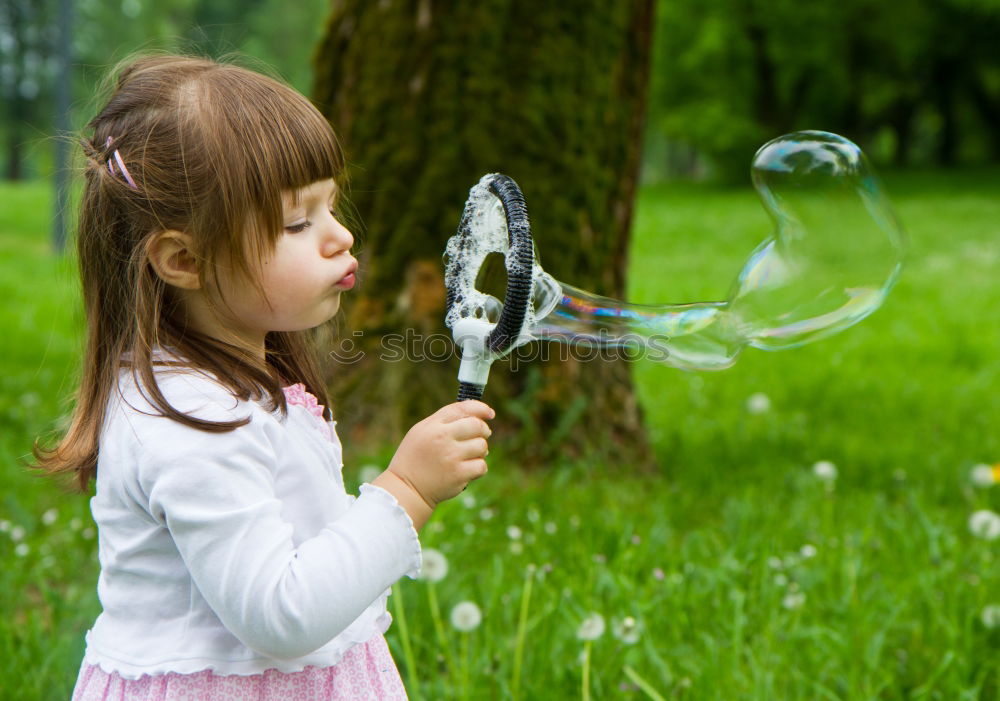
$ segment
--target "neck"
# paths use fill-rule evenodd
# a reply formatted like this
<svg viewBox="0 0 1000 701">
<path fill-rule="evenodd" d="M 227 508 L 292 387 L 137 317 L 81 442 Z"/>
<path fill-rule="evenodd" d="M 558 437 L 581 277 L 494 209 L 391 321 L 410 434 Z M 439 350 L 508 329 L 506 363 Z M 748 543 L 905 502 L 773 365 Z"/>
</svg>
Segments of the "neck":
<svg viewBox="0 0 1000 701">
<path fill-rule="evenodd" d="M 233 328 L 221 317 L 219 310 L 208 302 L 200 290 L 181 290 L 181 301 L 180 308 L 183 312 L 186 327 L 235 348 L 249 360 L 258 364 L 262 369 L 267 367 L 265 335 Z"/>
</svg>

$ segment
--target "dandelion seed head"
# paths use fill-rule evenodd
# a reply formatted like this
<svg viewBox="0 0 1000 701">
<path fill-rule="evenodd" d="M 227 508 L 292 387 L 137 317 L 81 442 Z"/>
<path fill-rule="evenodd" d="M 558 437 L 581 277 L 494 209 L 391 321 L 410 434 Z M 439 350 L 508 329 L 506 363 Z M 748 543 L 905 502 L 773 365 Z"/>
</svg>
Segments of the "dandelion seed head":
<svg viewBox="0 0 1000 701">
<path fill-rule="evenodd" d="M 827 482 L 832 482 L 836 480 L 838 475 L 838 471 L 834 463 L 824 460 L 814 463 L 812 469 L 815 476 L 822 481 Z"/>
<path fill-rule="evenodd" d="M 626 617 L 613 623 L 612 628 L 613 635 L 622 642 L 628 645 L 634 644 L 638 642 L 640 637 L 640 624 L 634 617 L 626 616 Z"/>
<path fill-rule="evenodd" d="M 769 567 L 773 569 L 782 569 L 784 565 L 782 559 L 776 556 L 770 556 L 767 561 Z"/>
<path fill-rule="evenodd" d="M 19 543 L 14 550 L 15 555 L 19 557 L 24 557 L 30 552 L 30 548 L 28 544 L 24 543 Z"/>
<path fill-rule="evenodd" d="M 783 573 L 779 573 L 775 575 L 774 580 L 775 585 L 779 587 L 783 587 L 787 585 L 788 581 L 787 577 Z"/>
<path fill-rule="evenodd" d="M 93 528 L 89 527 L 84 529 L 81 533 L 82 537 L 87 540 L 90 540 L 94 538 L 96 534 L 96 532 Z"/>
<path fill-rule="evenodd" d="M 78 517 L 73 517 L 70 521 L 69 525 L 72 531 L 78 531 L 82 529 L 83 525 L 83 521 Z"/>
<path fill-rule="evenodd" d="M 537 523 L 540 519 L 540 512 L 535 508 L 533 507 L 528 509 L 526 516 L 528 521 L 532 523 Z"/>
<path fill-rule="evenodd" d="M 9 536 L 13 542 L 18 542 L 24 539 L 25 533 L 25 529 L 20 526 L 15 526 L 9 531 Z"/>
<path fill-rule="evenodd" d="M 997 480 L 997 470 L 992 466 L 985 464 L 976 464 L 970 471 L 970 482 L 975 486 L 981 488 L 987 488 L 992 486 Z"/>
<path fill-rule="evenodd" d="M 656 580 L 660 581 L 664 580 L 666 576 L 664 570 L 658 567 L 653 569 L 653 576 Z"/>
<path fill-rule="evenodd" d="M 993 629 L 1000 628 L 1000 604 L 989 604 L 982 609 L 981 616 L 981 620 L 984 626 L 988 629 Z"/>
<path fill-rule="evenodd" d="M 44 525 L 48 526 L 54 524 L 58 517 L 58 510 L 52 508 L 45 511 L 42 515 L 41 520 Z"/>
<path fill-rule="evenodd" d="M 495 510 L 489 507 L 485 507 L 479 511 L 479 515 L 480 519 L 486 521 L 491 520 L 495 515 Z"/>
<path fill-rule="evenodd" d="M 462 497 L 461 502 L 464 507 L 468 509 L 473 509 L 476 505 L 476 500 L 473 494 L 467 494 Z"/>
<path fill-rule="evenodd" d="M 363 483 L 371 483 L 382 474 L 383 470 L 380 465 L 372 464 L 366 464 L 359 469 L 359 480 Z"/>
<path fill-rule="evenodd" d="M 507 536 L 512 540 L 517 540 L 521 539 L 522 535 L 522 530 L 518 526 L 514 525 L 509 525 L 506 530 Z"/>
<path fill-rule="evenodd" d="M 523 543 L 519 541 L 511 541 L 509 548 L 511 553 L 517 555 L 522 554 L 524 549 Z"/>
<path fill-rule="evenodd" d="M 419 578 L 431 582 L 437 582 L 442 580 L 448 574 L 448 562 L 446 557 L 440 551 L 433 548 L 423 548 L 421 572 Z"/>
<path fill-rule="evenodd" d="M 544 530 L 546 534 L 551 535 L 555 534 L 558 529 L 556 522 L 549 521 L 544 524 Z"/>
<path fill-rule="evenodd" d="M 804 605 L 806 598 L 805 593 L 798 591 L 790 591 L 782 598 L 782 606 L 788 610 L 796 610 L 800 608 Z"/>
<path fill-rule="evenodd" d="M 973 512 L 969 518 L 968 523 L 969 529 L 974 536 L 990 541 L 994 540 L 1000 536 L 1000 515 L 990 510 L 983 509 Z"/>
<path fill-rule="evenodd" d="M 478 627 L 482 620 L 482 613 L 478 606 L 472 601 L 464 601 L 455 605 L 450 614 L 450 620 L 453 627 L 460 632 L 470 632 Z"/>
<path fill-rule="evenodd" d="M 581 640 L 595 640 L 601 637 L 605 631 L 605 621 L 602 615 L 596 612 L 591 612 L 581 623 L 577 631 L 577 637 Z"/>
<path fill-rule="evenodd" d="M 809 559 L 815 557 L 817 553 L 817 548 L 813 545 L 808 543 L 803 545 L 800 549 L 799 553 L 803 559 Z"/>
<path fill-rule="evenodd" d="M 750 414 L 757 415 L 763 414 L 771 410 L 771 401 L 767 394 L 760 391 L 749 396 L 746 401 L 746 409 Z"/>
<path fill-rule="evenodd" d="M 463 532 L 467 535 L 473 535 L 476 530 L 475 524 L 470 522 L 464 524 L 463 528 Z"/>
<path fill-rule="evenodd" d="M 0 532 L 9 532 L 11 528 L 11 521 L 4 519 L 0 521 Z"/>
</svg>

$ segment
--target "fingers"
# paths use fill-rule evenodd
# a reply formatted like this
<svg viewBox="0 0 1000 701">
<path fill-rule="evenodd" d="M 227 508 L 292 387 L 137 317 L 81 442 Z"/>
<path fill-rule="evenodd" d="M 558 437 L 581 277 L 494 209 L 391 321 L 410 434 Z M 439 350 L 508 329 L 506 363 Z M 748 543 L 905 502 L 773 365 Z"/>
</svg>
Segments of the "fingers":
<svg viewBox="0 0 1000 701">
<path fill-rule="evenodd" d="M 485 438 L 474 438 L 472 439 L 463 441 L 458 444 L 459 458 L 463 460 L 482 458 L 488 454 L 488 444 Z"/>
<path fill-rule="evenodd" d="M 451 422 L 449 426 L 453 436 L 457 440 L 465 440 L 479 437 L 488 439 L 492 435 L 492 431 L 485 421 L 477 417 L 471 416 L 467 416 Z"/>
<path fill-rule="evenodd" d="M 448 423 L 469 416 L 477 417 L 483 420 L 493 419 L 495 416 L 495 411 L 488 405 L 483 402 L 476 400 L 466 400 L 450 404 L 444 407 L 437 412 L 438 416 L 443 422 Z"/>
<path fill-rule="evenodd" d="M 486 474 L 489 469 L 485 460 L 481 458 L 477 459 L 467 460 L 462 463 L 463 468 L 470 482 L 480 478 Z"/>
</svg>

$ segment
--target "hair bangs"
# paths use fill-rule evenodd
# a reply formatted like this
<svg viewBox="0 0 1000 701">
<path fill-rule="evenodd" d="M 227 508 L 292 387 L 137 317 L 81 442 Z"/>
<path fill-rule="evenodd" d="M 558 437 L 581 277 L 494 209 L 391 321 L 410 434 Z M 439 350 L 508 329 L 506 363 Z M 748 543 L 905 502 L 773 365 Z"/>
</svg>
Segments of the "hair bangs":
<svg viewBox="0 0 1000 701">
<path fill-rule="evenodd" d="M 236 259 L 262 260 L 283 231 L 282 195 L 321 180 L 341 178 L 344 167 L 343 155 L 331 126 L 318 110 L 302 95 L 275 79 L 232 65 L 225 65 L 205 76 L 196 110 L 210 112 L 209 121 L 226 126 L 214 131 L 213 144 L 207 145 L 220 169 L 218 176 L 221 199 L 225 203 L 228 237 L 227 246 Z"/>
</svg>

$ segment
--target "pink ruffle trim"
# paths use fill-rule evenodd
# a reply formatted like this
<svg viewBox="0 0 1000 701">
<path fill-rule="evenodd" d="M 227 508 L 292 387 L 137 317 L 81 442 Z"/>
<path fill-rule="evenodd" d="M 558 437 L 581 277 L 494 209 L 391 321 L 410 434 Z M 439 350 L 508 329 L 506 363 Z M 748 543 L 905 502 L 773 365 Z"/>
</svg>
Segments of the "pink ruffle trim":
<svg viewBox="0 0 1000 701">
<path fill-rule="evenodd" d="M 300 383 L 296 383 L 282 388 L 286 401 L 289 406 L 299 406 L 304 408 L 317 419 L 325 436 L 332 441 L 333 436 L 331 428 L 324 417 L 324 406 L 319 403 L 317 398 L 307 390 L 304 384 Z"/>
</svg>

